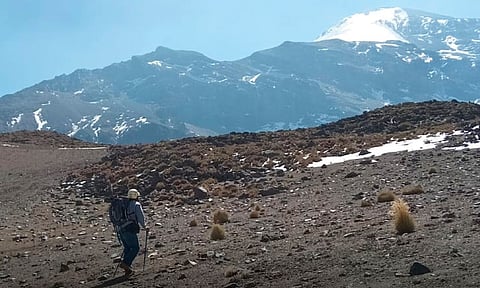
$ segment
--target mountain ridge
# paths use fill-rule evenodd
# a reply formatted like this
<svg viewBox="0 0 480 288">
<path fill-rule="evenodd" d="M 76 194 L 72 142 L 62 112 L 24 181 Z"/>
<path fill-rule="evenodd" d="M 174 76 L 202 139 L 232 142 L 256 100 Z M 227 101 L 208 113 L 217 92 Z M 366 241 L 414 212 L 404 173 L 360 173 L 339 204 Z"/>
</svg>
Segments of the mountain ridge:
<svg viewBox="0 0 480 288">
<path fill-rule="evenodd" d="M 68 75 L 62 75 L 0 98 L 0 132 L 10 132 L 18 130 L 53 130 L 92 142 L 118 144 L 151 143 L 162 140 L 223 134 L 231 132 L 251 132 L 312 127 L 354 115 L 386 105 L 412 101 L 441 100 L 480 101 L 479 73 L 476 58 L 480 50 L 480 43 L 471 37 L 480 21 L 446 21 L 442 17 L 436 18 L 416 15 L 415 29 L 406 27 L 403 32 L 411 35 L 426 34 L 414 44 L 400 41 L 374 42 L 347 42 L 335 39 L 312 42 L 285 42 L 276 47 L 255 52 L 248 57 L 234 61 L 217 61 L 197 52 L 174 50 L 160 46 L 153 52 L 133 57 L 129 60 L 92 70 L 80 69 Z M 437 34 L 439 26 L 444 30 Z"/>
</svg>

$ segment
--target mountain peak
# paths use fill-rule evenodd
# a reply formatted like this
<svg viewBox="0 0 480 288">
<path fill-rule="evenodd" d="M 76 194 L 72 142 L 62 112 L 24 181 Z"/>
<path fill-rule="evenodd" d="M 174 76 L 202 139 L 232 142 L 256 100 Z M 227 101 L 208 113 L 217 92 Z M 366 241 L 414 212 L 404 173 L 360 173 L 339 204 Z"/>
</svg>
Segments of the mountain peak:
<svg viewBox="0 0 480 288">
<path fill-rule="evenodd" d="M 338 39 L 350 42 L 360 41 L 379 42 L 385 42 L 391 40 L 396 41 L 409 42 L 396 31 L 400 28 L 407 25 L 409 19 L 408 14 L 404 9 L 397 7 L 393 8 L 382 8 L 372 11 L 364 13 L 358 13 L 343 19 L 339 24 L 331 28 L 315 40 L 315 42 L 333 39 Z"/>
</svg>

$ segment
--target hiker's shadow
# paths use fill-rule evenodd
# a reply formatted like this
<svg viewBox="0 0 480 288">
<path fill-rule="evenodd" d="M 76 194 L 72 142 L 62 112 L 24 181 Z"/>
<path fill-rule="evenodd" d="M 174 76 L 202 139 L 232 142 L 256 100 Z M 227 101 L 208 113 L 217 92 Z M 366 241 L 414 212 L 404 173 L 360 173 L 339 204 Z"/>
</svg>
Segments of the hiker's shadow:
<svg viewBox="0 0 480 288">
<path fill-rule="evenodd" d="M 122 275 L 112 279 L 108 280 L 105 281 L 97 285 L 92 287 L 93 288 L 109 287 L 120 283 L 125 281 L 131 278 Z"/>
</svg>

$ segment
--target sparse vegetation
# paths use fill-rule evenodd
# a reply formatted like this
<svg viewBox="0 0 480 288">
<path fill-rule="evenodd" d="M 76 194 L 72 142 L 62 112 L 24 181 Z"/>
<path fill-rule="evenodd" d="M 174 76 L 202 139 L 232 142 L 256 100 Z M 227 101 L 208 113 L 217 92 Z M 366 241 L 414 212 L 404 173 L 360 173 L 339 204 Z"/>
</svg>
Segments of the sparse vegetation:
<svg viewBox="0 0 480 288">
<path fill-rule="evenodd" d="M 394 223 L 394 227 L 398 234 L 411 233 L 415 231 L 415 223 L 409 211 L 409 207 L 406 202 L 401 199 L 396 199 L 392 205 L 390 212 L 393 218 Z"/>
<path fill-rule="evenodd" d="M 190 227 L 194 227 L 198 226 L 198 223 L 196 219 L 192 219 L 189 224 Z"/>
<path fill-rule="evenodd" d="M 381 203 L 384 202 L 390 202 L 395 200 L 396 198 L 396 197 L 395 193 L 391 190 L 382 190 L 377 196 L 377 202 Z"/>
<path fill-rule="evenodd" d="M 360 206 L 363 207 L 368 207 L 372 206 L 372 203 L 370 201 L 363 199 L 361 202 Z"/>
<path fill-rule="evenodd" d="M 210 235 L 210 239 L 215 241 L 220 240 L 224 240 L 225 238 L 225 230 L 222 225 L 218 224 L 214 224 L 212 227 Z"/>
<path fill-rule="evenodd" d="M 213 217 L 213 223 L 218 224 L 223 224 L 229 221 L 229 217 L 228 213 L 224 210 L 218 210 L 214 212 Z"/>
<path fill-rule="evenodd" d="M 229 278 L 234 276 L 238 274 L 239 270 L 234 266 L 230 266 L 226 268 L 224 273 L 225 277 Z"/>
<path fill-rule="evenodd" d="M 402 189 L 402 194 L 405 195 L 409 195 L 420 194 L 424 193 L 424 191 L 421 185 L 408 185 Z"/>
<path fill-rule="evenodd" d="M 260 215 L 259 211 L 255 210 L 254 210 L 250 212 L 249 216 L 251 219 L 255 219 L 260 217 Z"/>
</svg>

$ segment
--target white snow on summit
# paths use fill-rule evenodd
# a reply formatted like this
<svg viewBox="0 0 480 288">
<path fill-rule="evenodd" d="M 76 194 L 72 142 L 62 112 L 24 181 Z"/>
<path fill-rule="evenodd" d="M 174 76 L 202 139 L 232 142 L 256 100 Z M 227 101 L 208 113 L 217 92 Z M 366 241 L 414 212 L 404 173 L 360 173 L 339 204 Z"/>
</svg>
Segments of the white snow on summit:
<svg viewBox="0 0 480 288">
<path fill-rule="evenodd" d="M 395 31 L 400 27 L 406 26 L 408 22 L 408 15 L 406 11 L 400 8 L 383 8 L 371 12 L 355 14 L 342 20 L 340 24 L 329 29 L 321 36 L 314 40 L 315 42 L 333 39 L 338 39 L 350 42 L 362 41 L 377 42 L 385 42 L 391 40 L 401 41 L 408 43 L 408 41 Z"/>
</svg>

